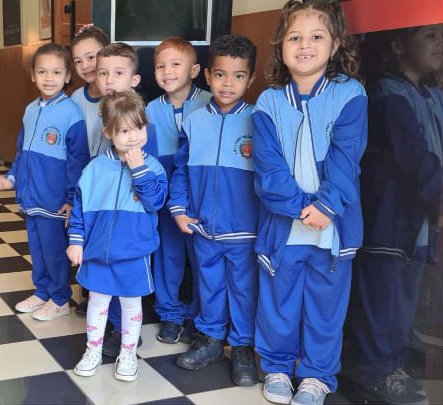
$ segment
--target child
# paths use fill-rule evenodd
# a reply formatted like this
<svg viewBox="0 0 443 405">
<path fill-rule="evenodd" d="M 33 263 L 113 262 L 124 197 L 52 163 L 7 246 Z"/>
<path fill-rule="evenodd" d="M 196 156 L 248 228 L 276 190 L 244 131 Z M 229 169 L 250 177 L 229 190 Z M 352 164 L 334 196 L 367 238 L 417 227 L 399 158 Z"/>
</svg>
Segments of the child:
<svg viewBox="0 0 443 405">
<path fill-rule="evenodd" d="M 86 127 L 80 109 L 63 91 L 65 84 L 69 82 L 71 73 L 71 64 L 69 52 L 62 46 L 48 43 L 37 50 L 32 59 L 32 79 L 40 93 L 40 97 L 27 106 L 23 119 L 23 126 L 18 137 L 16 159 L 6 177 L 0 177 L 0 190 L 15 188 L 17 201 L 21 211 L 26 214 L 26 223 L 30 252 L 33 264 L 32 278 L 37 290 L 32 296 L 18 303 L 15 307 L 18 312 L 32 313 L 33 318 L 40 320 L 52 320 L 70 313 L 69 302 L 72 293 L 70 286 L 70 264 L 66 257 L 67 238 L 65 227 L 68 223 L 74 196 L 75 186 L 83 168 L 89 160 Z"/>
<path fill-rule="evenodd" d="M 97 86 L 102 96 L 115 92 L 132 91 L 140 82 L 141 78 L 138 73 L 138 55 L 132 47 L 124 43 L 113 43 L 99 50 L 97 54 Z M 109 336 L 104 343 L 103 350 L 103 354 L 112 357 L 116 357 L 119 352 L 121 344 L 121 309 L 119 299 L 112 299 L 109 311 L 109 320 L 113 327 Z M 142 149 L 147 153 L 155 157 L 158 156 L 155 126 L 149 122 L 146 127 L 148 141 Z M 109 148 L 110 144 L 110 140 L 106 137 L 102 137 L 101 150 L 105 147 Z M 140 337 L 138 344 L 139 347 L 142 342 Z"/>
<path fill-rule="evenodd" d="M 356 367 L 350 375 L 357 382 L 364 396 L 373 401 L 386 403 L 429 404 L 424 388 L 405 371 L 411 325 L 415 316 L 423 271 L 427 259 L 435 260 L 436 236 L 441 206 L 443 143 L 443 92 L 436 87 L 436 80 L 442 69 L 443 24 L 428 26 L 409 28 L 383 33 L 379 42 L 379 36 L 367 37 L 366 49 L 374 41 L 381 52 L 381 71 L 370 89 L 368 148 L 362 162 L 362 199 L 364 218 L 364 244 L 356 259 L 350 310 L 352 333 L 351 346 Z M 371 58 L 370 66 L 379 65 L 376 58 Z"/>
<path fill-rule="evenodd" d="M 88 138 L 89 153 L 93 157 L 99 153 L 102 136 L 102 121 L 99 112 L 99 103 L 101 95 L 96 83 L 96 55 L 99 49 L 109 44 L 109 39 L 102 29 L 92 24 L 88 24 L 81 27 L 71 43 L 71 52 L 74 66 L 79 77 L 87 84 L 74 91 L 71 97 L 80 107 L 84 115 L 86 123 Z M 76 307 L 77 314 L 85 315 L 87 308 L 87 298 Z M 87 297 L 87 291 L 82 291 L 82 296 Z"/>
<path fill-rule="evenodd" d="M 163 206 L 167 191 L 167 182 L 164 170 L 155 158 L 146 154 L 142 149 L 147 140 L 146 117 L 142 99 L 134 92 L 115 92 L 103 98 L 101 109 L 105 135 L 111 140 L 113 145 L 105 154 L 93 159 L 83 172 L 79 182 L 69 230 L 69 241 L 68 256 L 73 263 L 80 266 L 77 276 L 78 283 L 89 290 L 89 300 L 87 314 L 87 350 L 74 369 L 74 373 L 81 376 L 92 376 L 101 363 L 103 339 L 109 306 L 112 296 L 118 296 L 122 307 L 122 339 L 120 353 L 116 361 L 115 378 L 124 381 L 134 381 L 137 376 L 137 364 L 136 349 L 140 333 L 142 318 L 141 296 L 152 293 L 153 287 L 148 256 L 159 246 L 156 211 Z"/>
<path fill-rule="evenodd" d="M 257 202 L 253 187 L 253 172 L 251 156 L 252 107 L 243 101 L 243 95 L 254 79 L 256 48 L 249 39 L 235 35 L 226 35 L 217 39 L 210 45 L 208 67 L 205 71 L 205 75 L 214 97 L 205 107 L 191 113 L 183 126 L 184 136 L 183 145 L 176 154 L 177 168 L 172 177 L 168 206 L 178 226 L 183 232 L 194 235 L 195 252 L 198 264 L 198 280 L 200 303 L 200 311 L 195 320 L 195 326 L 200 333 L 187 352 L 179 356 L 176 362 L 179 367 L 195 371 L 223 358 L 223 341 L 226 337 L 232 348 L 232 380 L 236 385 L 251 386 L 258 382 L 253 346 L 257 291 L 257 266 L 252 244 L 256 238 Z"/>
<path fill-rule="evenodd" d="M 198 295 L 195 272 L 196 266 L 192 241 L 192 236 L 184 234 L 179 231 L 166 207 L 159 212 L 159 230 L 161 241 L 160 247 L 154 254 L 153 266 L 156 289 L 156 311 L 161 321 L 161 328 L 157 336 L 159 341 L 172 344 L 181 341 L 188 344 L 192 340 L 193 320 L 198 311 Z M 155 125 L 158 136 L 159 159 L 170 179 L 173 168 L 173 154 L 177 151 L 179 135 L 182 123 L 191 112 L 207 104 L 211 96 L 208 92 L 195 87 L 192 82 L 199 74 L 200 66 L 197 62 L 197 55 L 195 50 L 189 42 L 180 38 L 167 38 L 154 50 L 155 77 L 158 84 L 167 93 L 147 104 L 147 119 Z M 186 264 L 186 256 L 188 256 L 193 275 L 193 285 L 191 302 L 187 305 L 179 301 L 179 291 L 184 275 Z"/>
<path fill-rule="evenodd" d="M 337 389 L 336 375 L 339 371 L 343 326 L 349 297 L 352 258 L 362 241 L 362 222 L 359 195 L 359 162 L 365 146 L 367 126 L 367 103 L 364 89 L 360 83 L 348 76 L 356 76 L 358 66 L 350 36 L 346 30 L 343 15 L 338 2 L 313 0 L 303 3 L 291 0 L 283 7 L 276 33 L 268 75 L 272 88 L 261 93 L 253 115 L 255 186 L 261 205 L 256 247 L 260 264 L 259 295 L 256 323 L 256 351 L 261 357 L 261 368 L 265 372 L 264 397 L 271 402 L 296 405 L 323 404 L 326 394 Z M 298 391 L 292 399 L 291 381 L 297 359 Z"/>
<path fill-rule="evenodd" d="M 91 156 L 96 156 L 100 149 L 100 144 L 102 132 L 102 121 L 99 115 L 99 103 L 101 95 L 96 82 L 97 77 L 96 70 L 96 55 L 99 50 L 109 44 L 109 39 L 102 29 L 91 24 L 82 27 L 73 39 L 71 45 L 71 52 L 75 69 L 78 75 L 86 84 L 75 91 L 71 97 L 81 108 L 85 117 L 88 134 L 88 145 Z"/>
</svg>

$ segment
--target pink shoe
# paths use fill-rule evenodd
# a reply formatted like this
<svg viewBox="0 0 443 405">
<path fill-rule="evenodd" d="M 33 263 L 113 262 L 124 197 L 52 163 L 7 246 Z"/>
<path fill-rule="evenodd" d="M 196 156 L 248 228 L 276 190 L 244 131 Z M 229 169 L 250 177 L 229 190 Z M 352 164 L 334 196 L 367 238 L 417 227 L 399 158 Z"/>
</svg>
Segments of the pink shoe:
<svg viewBox="0 0 443 405">
<path fill-rule="evenodd" d="M 52 301 L 52 299 L 49 299 L 44 306 L 32 313 L 32 318 L 43 321 L 53 320 L 68 314 L 70 313 L 69 303 L 67 302 L 61 306 L 59 306 Z"/>
<path fill-rule="evenodd" d="M 30 313 L 44 306 L 46 302 L 35 295 L 33 295 L 27 298 L 28 299 L 23 300 L 16 304 L 15 309 L 16 310 L 20 312 L 26 313 Z"/>
</svg>

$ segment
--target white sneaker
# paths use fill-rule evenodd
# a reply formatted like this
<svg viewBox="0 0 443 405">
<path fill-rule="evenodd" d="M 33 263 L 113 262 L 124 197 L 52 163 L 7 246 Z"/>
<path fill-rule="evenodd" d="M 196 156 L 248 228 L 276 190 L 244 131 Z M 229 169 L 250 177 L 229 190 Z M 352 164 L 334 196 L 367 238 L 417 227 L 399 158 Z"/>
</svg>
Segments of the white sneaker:
<svg viewBox="0 0 443 405">
<path fill-rule="evenodd" d="M 293 389 L 292 385 L 291 380 L 287 374 L 283 373 L 270 373 L 265 376 L 265 380 L 263 390 L 263 394 L 266 400 L 274 403 L 283 404 L 290 404 L 292 397 L 292 393 Z"/>
<path fill-rule="evenodd" d="M 41 308 L 32 313 L 32 318 L 43 321 L 53 320 L 68 314 L 70 313 L 69 303 L 67 302 L 61 306 L 59 306 L 52 301 L 50 298 Z"/>
<path fill-rule="evenodd" d="M 101 349 L 102 348 L 98 349 L 87 343 L 87 348 L 80 361 L 76 365 L 73 370 L 74 374 L 87 377 L 94 375 L 97 369 L 102 362 L 102 354 Z"/>
<path fill-rule="evenodd" d="M 15 310 L 25 313 L 30 313 L 42 307 L 46 302 L 35 295 L 32 295 L 26 299 L 21 301 L 15 305 Z"/>
<path fill-rule="evenodd" d="M 116 379 L 123 381 L 134 381 L 137 377 L 138 362 L 137 357 L 135 351 L 122 349 L 119 356 L 117 357 L 115 365 L 115 373 L 114 375 Z"/>
</svg>

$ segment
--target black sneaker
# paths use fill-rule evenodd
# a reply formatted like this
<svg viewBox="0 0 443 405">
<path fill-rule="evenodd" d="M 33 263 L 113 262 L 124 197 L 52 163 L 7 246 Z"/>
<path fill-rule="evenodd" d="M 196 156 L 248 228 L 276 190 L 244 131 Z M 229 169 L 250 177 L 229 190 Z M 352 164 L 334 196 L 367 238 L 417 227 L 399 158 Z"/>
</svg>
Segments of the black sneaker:
<svg viewBox="0 0 443 405">
<path fill-rule="evenodd" d="M 413 388 L 405 383 L 406 379 L 402 376 L 395 372 L 394 373 L 383 378 L 375 385 L 370 387 L 359 384 L 362 389 L 361 394 L 371 401 L 377 403 L 386 403 L 392 405 L 429 405 L 429 401 L 426 396 L 419 394 L 410 388 Z"/>
<path fill-rule="evenodd" d="M 86 316 L 87 312 L 88 300 L 87 298 L 84 300 L 76 306 L 75 311 L 78 314 L 84 316 Z"/>
<path fill-rule="evenodd" d="M 239 386 L 253 386 L 259 382 L 257 369 L 255 359 L 255 354 L 252 346 L 233 346 L 231 353 L 231 361 L 232 371 L 231 376 L 233 383 Z"/>
<path fill-rule="evenodd" d="M 112 331 L 108 337 L 104 342 L 102 350 L 102 354 L 111 357 L 115 358 L 119 355 L 121 346 L 121 333 L 116 331 Z M 140 335 L 137 346 L 138 349 L 142 344 L 142 340 Z"/>
<path fill-rule="evenodd" d="M 182 326 L 171 321 L 162 321 L 160 330 L 157 336 L 157 338 L 160 342 L 168 344 L 174 344 L 178 342 L 183 331 L 183 327 Z"/>
<path fill-rule="evenodd" d="M 199 333 L 191 344 L 188 351 L 178 356 L 176 360 L 176 365 L 182 368 L 190 370 L 198 370 L 205 367 L 210 364 L 222 360 L 224 356 L 223 349 L 223 341 Z"/>
<path fill-rule="evenodd" d="M 192 319 L 185 319 L 183 325 L 183 331 L 181 335 L 180 334 L 179 342 L 187 344 L 191 344 L 194 339 L 197 332 L 197 331 L 195 327 L 194 322 Z"/>
<path fill-rule="evenodd" d="M 404 379 L 404 382 L 406 386 L 406 389 L 411 392 L 414 392 L 425 397 L 426 397 L 426 392 L 423 386 L 415 379 L 404 369 L 403 368 L 399 368 L 395 370 L 394 374 L 398 375 L 399 379 Z"/>
</svg>

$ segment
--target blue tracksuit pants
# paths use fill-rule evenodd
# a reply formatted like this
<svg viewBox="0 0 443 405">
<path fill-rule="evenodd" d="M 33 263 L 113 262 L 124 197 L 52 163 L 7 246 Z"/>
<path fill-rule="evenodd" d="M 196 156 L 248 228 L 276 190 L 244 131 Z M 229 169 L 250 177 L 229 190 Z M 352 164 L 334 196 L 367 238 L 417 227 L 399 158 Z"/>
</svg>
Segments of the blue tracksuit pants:
<svg viewBox="0 0 443 405">
<path fill-rule="evenodd" d="M 156 304 L 155 309 L 161 321 L 169 320 L 175 323 L 181 325 L 185 319 L 194 319 L 198 311 L 198 291 L 196 270 L 197 266 L 195 258 L 193 242 L 193 236 L 183 234 L 178 228 L 168 209 L 165 207 L 159 211 L 159 222 L 158 229 L 160 236 L 161 243 L 158 249 L 154 252 L 153 261 L 153 269 L 156 294 Z M 179 292 L 184 276 L 186 268 L 186 258 L 188 258 L 192 273 L 192 298 L 190 304 L 185 304 L 179 300 Z"/>
<path fill-rule="evenodd" d="M 46 301 L 50 298 L 59 306 L 64 304 L 70 299 L 72 292 L 70 285 L 70 275 L 71 265 L 67 256 L 66 251 L 68 244 L 67 233 L 62 220 L 49 219 L 41 216 L 26 216 L 26 223 L 30 253 L 32 260 L 32 279 L 36 289 L 35 295 Z"/>
<path fill-rule="evenodd" d="M 256 311 L 257 293 L 257 262 L 252 243 L 227 243 L 209 240 L 195 233 L 194 243 L 198 266 L 198 282 L 200 301 L 200 311 L 195 320 L 195 325 L 198 330 L 207 335 L 220 340 L 226 338 L 231 346 L 252 345 L 254 341 L 254 323 Z"/>
<path fill-rule="evenodd" d="M 340 371 L 340 358 L 342 346 L 343 328 L 349 299 L 351 279 L 351 260 L 340 260 L 332 272 L 333 259 L 328 249 L 300 245 L 286 247 L 280 264 L 274 277 L 260 265 L 259 296 L 256 323 L 256 351 L 261 357 L 261 368 L 266 373 L 284 373 L 293 378 L 296 360 L 300 360 L 296 372 L 297 380 L 312 377 L 324 382 L 333 393 L 337 388 L 336 374 Z"/>
<path fill-rule="evenodd" d="M 364 373 L 365 379 L 370 385 L 377 383 L 379 379 L 394 372 L 398 367 L 403 367 L 408 346 L 410 329 L 415 315 L 422 274 L 425 263 L 424 255 L 418 252 L 407 265 L 401 257 L 390 255 L 371 254 L 360 252 L 355 261 L 351 304 L 350 309 L 351 333 L 351 347 L 361 373 Z"/>
</svg>

